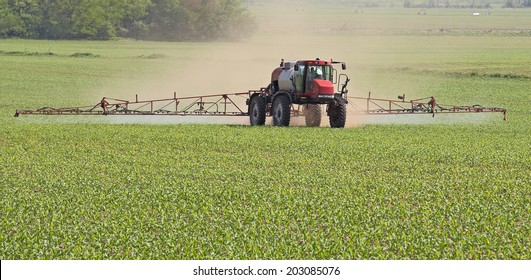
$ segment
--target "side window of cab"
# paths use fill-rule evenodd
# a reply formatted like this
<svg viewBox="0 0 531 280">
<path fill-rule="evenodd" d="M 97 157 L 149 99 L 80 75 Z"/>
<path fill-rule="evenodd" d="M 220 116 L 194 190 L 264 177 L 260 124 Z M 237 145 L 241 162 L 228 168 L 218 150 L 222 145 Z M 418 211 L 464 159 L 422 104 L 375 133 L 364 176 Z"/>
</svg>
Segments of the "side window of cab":
<svg viewBox="0 0 531 280">
<path fill-rule="evenodd" d="M 295 81 L 296 91 L 299 92 L 303 92 L 304 90 L 304 79 L 305 65 L 298 65 L 298 69 L 295 74 Z"/>
</svg>

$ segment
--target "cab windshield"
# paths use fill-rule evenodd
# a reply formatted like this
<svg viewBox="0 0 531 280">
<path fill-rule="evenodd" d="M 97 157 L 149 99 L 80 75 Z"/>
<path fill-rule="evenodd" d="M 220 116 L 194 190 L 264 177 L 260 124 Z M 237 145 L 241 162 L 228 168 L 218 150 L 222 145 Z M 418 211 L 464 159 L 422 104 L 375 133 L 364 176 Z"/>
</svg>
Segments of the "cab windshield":
<svg viewBox="0 0 531 280">
<path fill-rule="evenodd" d="M 316 79 L 327 80 L 332 81 L 332 69 L 330 65 L 300 65 L 298 70 L 296 74 L 296 85 L 297 91 L 302 92 L 312 92 L 313 81 Z M 304 75 L 306 74 L 306 80 L 304 76 Z"/>
</svg>

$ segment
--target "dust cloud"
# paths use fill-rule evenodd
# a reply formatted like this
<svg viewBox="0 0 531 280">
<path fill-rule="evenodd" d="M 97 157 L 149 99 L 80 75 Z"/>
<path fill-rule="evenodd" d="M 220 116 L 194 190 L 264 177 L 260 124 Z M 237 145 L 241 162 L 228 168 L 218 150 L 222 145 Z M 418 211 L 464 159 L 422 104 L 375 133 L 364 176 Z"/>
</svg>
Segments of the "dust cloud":
<svg viewBox="0 0 531 280">
<path fill-rule="evenodd" d="M 321 58 L 347 62 L 346 74 L 350 77 L 349 95 L 364 96 L 371 90 L 385 92 L 389 90 L 390 82 L 382 82 L 380 67 L 396 59 L 392 50 L 393 44 L 382 36 L 355 35 L 350 33 L 332 32 L 343 26 L 355 27 L 358 23 L 357 16 L 344 16 L 350 11 L 342 11 L 342 17 L 338 20 L 330 20 L 326 12 L 335 9 L 345 9 L 335 6 L 325 9 L 319 6 L 283 3 L 249 7 L 257 20 L 259 28 L 254 36 L 246 41 L 234 42 L 188 43 L 167 43 L 164 49 L 145 50 L 155 53 L 161 53 L 161 57 L 145 60 L 146 71 L 141 75 L 133 75 L 131 79 L 107 85 L 98 91 L 99 95 L 134 100 L 136 94 L 142 100 L 161 98 L 172 98 L 174 91 L 178 97 L 244 92 L 269 85 L 272 70 L 279 65 L 281 59 L 289 60 Z M 195 118 L 175 116 L 162 118 L 163 123 L 183 122 L 218 123 L 222 120 L 227 123 L 249 123 L 235 118 L 201 117 Z M 350 113 L 347 117 L 347 127 L 354 127 L 365 123 L 365 118 Z M 395 88 L 390 93 L 394 97 L 406 90 L 413 90 L 415 84 L 411 83 L 407 89 Z M 292 126 L 304 125 L 304 118 L 292 118 Z M 323 105 L 322 126 L 328 126 L 328 119 Z M 237 101 L 239 107 L 246 110 L 245 97 Z M 378 97 L 384 98 L 392 96 L 380 95 Z M 266 124 L 271 123 L 268 117 Z M 153 53 L 145 53 L 146 57 Z M 407 45 L 401 47 L 407 49 Z"/>
</svg>

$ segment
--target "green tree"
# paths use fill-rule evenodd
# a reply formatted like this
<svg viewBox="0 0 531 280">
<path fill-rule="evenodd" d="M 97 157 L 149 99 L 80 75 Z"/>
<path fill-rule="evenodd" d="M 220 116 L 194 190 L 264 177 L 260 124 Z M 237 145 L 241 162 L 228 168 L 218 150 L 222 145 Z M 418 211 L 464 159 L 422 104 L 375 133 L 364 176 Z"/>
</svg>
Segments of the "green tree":
<svg viewBox="0 0 531 280">
<path fill-rule="evenodd" d="M 108 39 L 117 35 L 119 31 L 126 30 L 122 34 L 127 34 L 127 29 L 134 25 L 138 20 L 145 18 L 147 6 L 152 2 L 149 0 L 40 0 L 40 24 L 37 33 L 39 38 L 60 39 Z"/>
<path fill-rule="evenodd" d="M 183 6 L 191 16 L 195 40 L 209 40 L 226 39 L 235 40 L 247 37 L 255 30 L 256 24 L 248 10 L 241 6 L 241 1 L 235 0 L 203 0 L 199 1 L 189 0 L 181 0 Z"/>
<path fill-rule="evenodd" d="M 248 10 L 241 6 L 240 1 L 236 0 L 227 0 L 221 1 L 220 14 L 221 22 L 222 24 L 220 28 L 219 35 L 220 38 L 230 39 L 237 40 L 248 37 L 254 32 L 256 28 L 256 24 L 252 16 Z"/>
<path fill-rule="evenodd" d="M 239 39 L 249 36 L 255 30 L 255 23 L 248 10 L 244 8 L 239 0 L 0 0 L 0 37 L 13 36 L 29 38 L 58 39 L 108 39 L 118 36 L 131 37 L 140 39 L 178 41 L 203 41 L 223 39 Z"/>
<path fill-rule="evenodd" d="M 177 41 L 191 39 L 193 32 L 190 13 L 186 8 L 181 5 L 180 1 L 176 0 L 153 0 L 148 9 L 147 16 L 144 22 L 147 29 L 145 33 L 140 34 L 140 38 L 152 40 L 160 40 Z"/>
<path fill-rule="evenodd" d="M 24 37 L 29 37 L 33 35 L 32 31 L 38 24 L 38 6 L 36 0 L 2 0 L 0 3 L 0 36 L 3 37 L 9 36 Z"/>
<path fill-rule="evenodd" d="M 6 5 L 7 1 L 0 1 L 0 37 L 19 36 L 23 35 L 25 32 L 25 27 L 21 17 L 13 13 Z"/>
<path fill-rule="evenodd" d="M 248 10 L 244 8 L 238 0 L 153 0 L 152 4 L 149 8 L 145 23 L 147 30 L 140 38 L 152 40 L 185 41 L 206 41 L 222 39 L 236 40 L 250 36 L 255 29 L 256 25 Z"/>
<path fill-rule="evenodd" d="M 118 35 L 125 37 L 139 37 L 139 35 L 147 30 L 147 28 L 144 21 L 148 13 L 148 10 L 152 3 L 152 0 L 115 0 L 116 4 L 112 11 L 115 13 L 113 17 L 120 21 L 114 23 L 117 25 Z"/>
<path fill-rule="evenodd" d="M 39 38 L 54 39 L 105 39 L 114 35 L 112 23 L 108 22 L 108 8 L 109 0 L 98 1 L 96 0 L 40 0 L 40 24 L 37 33 Z"/>
</svg>

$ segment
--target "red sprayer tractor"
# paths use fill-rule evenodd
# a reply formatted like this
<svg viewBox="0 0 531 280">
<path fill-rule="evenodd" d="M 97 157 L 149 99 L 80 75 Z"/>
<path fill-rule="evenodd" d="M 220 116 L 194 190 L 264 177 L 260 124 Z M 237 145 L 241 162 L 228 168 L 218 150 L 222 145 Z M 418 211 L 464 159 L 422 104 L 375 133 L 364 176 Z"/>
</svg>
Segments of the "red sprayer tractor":
<svg viewBox="0 0 531 280">
<path fill-rule="evenodd" d="M 291 117 L 304 116 L 307 126 L 320 126 L 323 109 L 325 108 L 331 128 L 341 128 L 345 126 L 347 115 L 429 114 L 433 115 L 441 113 L 470 113 L 501 112 L 506 119 L 506 108 L 484 107 L 480 105 L 460 106 L 439 104 L 434 97 L 406 100 L 404 94 L 395 99 L 372 98 L 370 91 L 368 97 L 349 97 L 347 87 L 350 80 L 346 74 L 338 72 L 333 66 L 337 64 L 341 65 L 342 70 L 346 70 L 346 64 L 342 62 L 317 59 L 311 60 L 281 61 L 280 65 L 272 72 L 270 84 L 266 87 L 244 92 L 182 97 L 178 97 L 176 93 L 170 98 L 147 100 L 139 100 L 137 95 L 133 101 L 104 97 L 97 103 L 89 106 L 61 108 L 45 107 L 34 110 L 17 110 L 14 116 L 25 115 L 155 115 L 178 116 L 248 116 L 252 125 L 264 125 L 267 117 L 271 117 L 274 126 L 289 126 Z M 243 97 L 247 108 L 243 107 Z"/>
<path fill-rule="evenodd" d="M 338 81 L 338 75 L 332 65 L 341 63 L 342 69 L 346 69 L 345 63 L 317 59 L 313 60 L 303 60 L 286 62 L 282 61 L 279 67 L 273 71 L 270 85 L 262 92 L 252 94 L 248 102 L 251 125 L 264 125 L 267 114 L 272 116 L 274 126 L 289 126 L 291 115 L 299 113 L 298 109 L 302 109 L 302 113 L 305 117 L 307 126 L 319 126 L 321 122 L 321 103 L 326 105 L 331 127 L 344 127 L 346 122 L 347 86 L 349 79 L 345 74 L 339 75 L 339 79 L 344 78 L 344 83 L 340 91 L 336 93 L 334 87 L 334 82 Z M 297 110 L 292 110 L 293 104 L 300 105 Z"/>
</svg>

